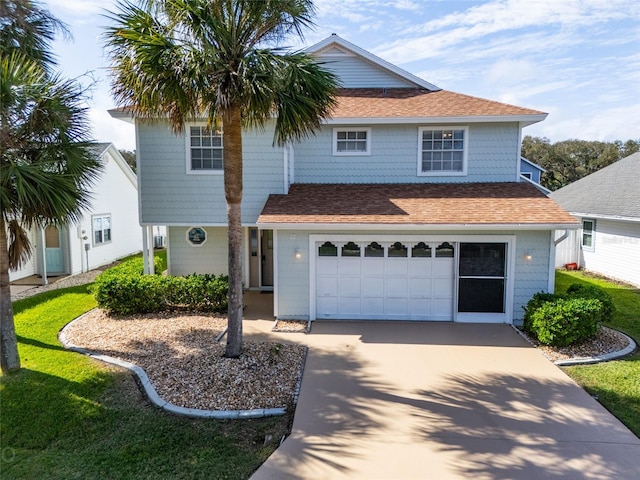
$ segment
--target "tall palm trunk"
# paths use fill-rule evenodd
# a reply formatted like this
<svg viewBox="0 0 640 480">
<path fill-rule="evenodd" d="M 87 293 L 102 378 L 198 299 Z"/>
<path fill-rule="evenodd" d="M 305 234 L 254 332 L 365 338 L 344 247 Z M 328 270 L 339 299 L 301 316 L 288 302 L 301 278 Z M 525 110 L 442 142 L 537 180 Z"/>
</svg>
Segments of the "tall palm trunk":
<svg viewBox="0 0 640 480">
<path fill-rule="evenodd" d="M 20 362 L 17 345 L 17 339 L 15 330 L 11 298 L 9 274 L 9 259 L 7 233 L 4 219 L 0 214 L 0 367 L 3 373 L 6 373 L 20 369 Z"/>
<path fill-rule="evenodd" d="M 238 358 L 242 352 L 242 324 L 243 312 L 242 269 L 242 244 L 241 205 L 243 190 L 241 113 L 240 106 L 234 102 L 222 115 L 223 130 L 224 164 L 224 186 L 227 205 L 228 229 L 228 262 L 229 284 L 228 321 L 227 341 L 225 356 L 231 358 Z"/>
</svg>

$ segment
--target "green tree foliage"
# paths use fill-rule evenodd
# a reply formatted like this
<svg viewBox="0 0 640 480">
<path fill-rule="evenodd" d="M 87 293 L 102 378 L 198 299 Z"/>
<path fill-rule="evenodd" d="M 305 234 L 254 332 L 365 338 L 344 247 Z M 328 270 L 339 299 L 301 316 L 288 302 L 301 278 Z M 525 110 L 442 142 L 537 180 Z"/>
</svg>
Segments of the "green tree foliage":
<svg viewBox="0 0 640 480">
<path fill-rule="evenodd" d="M 50 224 L 61 224 L 78 219 L 82 210 L 89 206 L 90 198 L 88 188 L 99 172 L 100 164 L 90 150 L 90 127 L 84 103 L 84 92 L 76 82 L 65 80 L 53 73 L 54 61 L 49 45 L 58 30 L 66 32 L 66 28 L 41 4 L 28 0 L 1 0 L 0 5 L 0 129 L 0 363 L 3 372 L 9 372 L 20 368 L 10 295 L 9 268 L 17 269 L 30 257 L 32 250 L 27 232 L 33 226 L 43 227 Z"/>
<path fill-rule="evenodd" d="M 133 151 L 119 149 L 119 152 L 134 172 L 136 171 L 136 154 L 135 150 Z"/>
<path fill-rule="evenodd" d="M 640 140 L 628 140 L 624 143 L 620 141 L 610 142 L 588 141 L 572 139 L 558 142 L 552 144 L 547 138 L 525 136 L 522 145 L 522 156 L 546 169 L 542 176 L 541 184 L 551 190 L 556 190 L 640 150 Z"/>
<path fill-rule="evenodd" d="M 177 134 L 183 130 L 186 120 L 206 117 L 210 127 L 222 127 L 224 151 L 224 189 L 227 206 L 229 258 L 229 295 L 226 357 L 236 358 L 242 353 L 242 233 L 241 216 L 243 155 L 242 150 L 242 127 L 261 128 L 275 119 L 275 143 L 283 145 L 289 140 L 304 137 L 318 128 L 335 104 L 336 78 L 305 53 L 283 51 L 277 44 L 292 34 L 301 37 L 304 29 L 312 24 L 313 5 L 310 0 L 175 0 L 134 2 L 120 1 L 119 11 L 111 14 L 112 26 L 107 29 L 106 40 L 113 65 L 113 94 L 118 104 L 129 109 L 135 117 L 151 121 L 165 118 Z"/>
</svg>

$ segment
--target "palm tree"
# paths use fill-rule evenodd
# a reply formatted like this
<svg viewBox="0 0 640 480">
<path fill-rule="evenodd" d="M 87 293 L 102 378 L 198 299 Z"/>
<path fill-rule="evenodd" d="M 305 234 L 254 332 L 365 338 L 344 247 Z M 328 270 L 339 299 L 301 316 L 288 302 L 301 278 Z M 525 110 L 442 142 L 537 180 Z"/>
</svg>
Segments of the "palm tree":
<svg viewBox="0 0 640 480">
<path fill-rule="evenodd" d="M 113 93 L 118 105 L 129 108 L 134 117 L 150 120 L 167 118 L 176 134 L 182 133 L 186 121 L 206 117 L 210 127 L 222 126 L 224 151 L 224 189 L 227 206 L 229 261 L 229 300 L 226 357 L 239 357 L 242 350 L 241 219 L 242 181 L 242 127 L 263 127 L 275 117 L 275 143 L 282 146 L 288 141 L 302 138 L 317 129 L 334 106 L 337 79 L 304 53 L 269 47 L 292 33 L 301 37 L 303 28 L 311 25 L 313 6 L 310 0 L 143 0 L 140 7 L 126 1 L 119 5 L 119 11 L 110 15 L 114 25 L 107 30 L 106 40 L 113 63 Z"/>
<path fill-rule="evenodd" d="M 3 17 L 0 26 L 0 38 L 4 43 L 0 43 L 0 367 L 3 372 L 10 372 L 20 368 L 10 291 L 9 269 L 19 268 L 31 255 L 32 250 L 26 230 L 34 226 L 59 225 L 77 219 L 90 200 L 87 188 L 99 172 L 100 165 L 89 149 L 90 128 L 86 111 L 83 105 L 84 93 L 74 81 L 65 81 L 49 72 L 52 56 L 47 52 L 37 53 L 38 49 L 48 46 L 47 36 L 41 45 L 30 44 L 32 37 L 15 38 L 5 35 L 4 28 L 15 23 Z M 21 7 L 38 8 L 28 1 L 16 1 Z M 57 26 L 57 20 L 52 19 L 48 26 Z M 18 42 L 26 38 L 23 50 Z M 48 11 L 42 9 L 39 14 L 48 15 Z M 33 18 L 27 15 L 20 18 Z"/>
</svg>

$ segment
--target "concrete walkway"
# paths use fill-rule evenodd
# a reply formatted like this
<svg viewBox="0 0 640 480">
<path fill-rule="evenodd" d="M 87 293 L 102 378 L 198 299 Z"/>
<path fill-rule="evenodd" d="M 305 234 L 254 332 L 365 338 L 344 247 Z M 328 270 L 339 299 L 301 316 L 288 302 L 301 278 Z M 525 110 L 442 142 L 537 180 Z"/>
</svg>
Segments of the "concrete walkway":
<svg viewBox="0 0 640 480">
<path fill-rule="evenodd" d="M 640 440 L 560 370 L 529 345 L 510 326 L 397 322 L 323 322 L 314 322 L 311 335 L 289 334 L 291 341 L 303 341 L 310 346 L 292 433 L 253 476 L 252 480 L 279 479 L 441 479 L 459 478 L 492 479 L 502 478 L 551 479 L 555 478 L 640 479 Z M 247 337 L 264 334 L 264 326 L 245 321 Z"/>
</svg>

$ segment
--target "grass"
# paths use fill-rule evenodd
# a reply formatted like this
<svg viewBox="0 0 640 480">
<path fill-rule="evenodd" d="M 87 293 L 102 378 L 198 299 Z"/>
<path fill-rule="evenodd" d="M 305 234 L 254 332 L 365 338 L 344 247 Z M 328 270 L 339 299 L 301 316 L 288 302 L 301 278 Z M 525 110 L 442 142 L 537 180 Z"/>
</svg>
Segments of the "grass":
<svg viewBox="0 0 640 480">
<path fill-rule="evenodd" d="M 52 479 L 140 479 L 173 478 L 246 479 L 268 457 L 288 428 L 289 417 L 234 421 L 196 420 L 170 415 L 150 405 L 141 394 L 130 373 L 110 367 L 81 355 L 64 350 L 57 339 L 57 333 L 69 321 L 94 307 L 96 302 L 84 286 L 46 292 L 14 303 L 15 320 L 23 369 L 16 373 L 0 377 L 0 478 L 23 479 L 43 478 Z M 265 443 L 266 435 L 274 440 Z"/>
<path fill-rule="evenodd" d="M 601 403 L 640 438 L 640 351 L 623 359 L 597 364 L 565 367 L 564 371 L 569 375 L 589 393 L 596 396 Z M 640 339 L 640 290 L 627 285 L 615 283 L 580 272 L 571 272 L 557 271 L 556 276 L 556 293 L 563 293 L 573 283 L 599 286 L 612 296 L 616 309 L 612 319 L 607 326 L 621 331 L 632 337 L 637 343 Z"/>
</svg>

